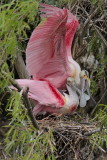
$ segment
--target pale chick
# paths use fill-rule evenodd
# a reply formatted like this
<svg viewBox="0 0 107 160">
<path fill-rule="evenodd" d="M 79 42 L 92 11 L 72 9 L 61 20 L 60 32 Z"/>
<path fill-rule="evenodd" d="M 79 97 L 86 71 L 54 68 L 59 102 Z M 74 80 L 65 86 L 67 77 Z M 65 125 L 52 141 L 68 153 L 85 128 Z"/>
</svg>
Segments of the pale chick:
<svg viewBox="0 0 107 160">
<path fill-rule="evenodd" d="M 87 102 L 90 98 L 90 82 L 89 75 L 88 71 L 84 70 L 83 69 L 80 73 L 80 84 L 75 83 L 74 78 L 68 77 L 67 82 L 67 83 L 70 87 L 71 85 L 73 89 L 74 88 L 79 95 L 79 98 L 80 102 L 79 103 L 80 107 L 85 107 Z"/>
</svg>

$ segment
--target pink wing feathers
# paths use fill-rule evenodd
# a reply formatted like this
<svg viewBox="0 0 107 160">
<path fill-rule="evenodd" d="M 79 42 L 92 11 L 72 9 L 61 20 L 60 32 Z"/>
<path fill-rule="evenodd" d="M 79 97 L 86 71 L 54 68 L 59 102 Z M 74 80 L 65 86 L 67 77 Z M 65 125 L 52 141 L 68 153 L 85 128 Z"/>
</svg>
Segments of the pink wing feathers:
<svg viewBox="0 0 107 160">
<path fill-rule="evenodd" d="M 61 9 L 57 7 L 52 6 L 47 4 L 42 3 L 41 2 L 40 7 L 44 7 L 42 8 L 38 9 L 42 12 L 41 17 L 49 17 L 53 16 L 57 14 L 57 16 L 60 12 L 63 13 L 63 9 Z"/>
<path fill-rule="evenodd" d="M 68 10 L 67 9 L 67 14 L 68 16 L 66 24 L 66 45 L 67 53 L 70 57 L 71 55 L 71 47 L 74 36 L 77 28 L 79 24 L 78 21 L 74 15 Z M 59 12 L 63 12 L 63 9 L 58 8 L 50 5 L 44 4 L 40 4 L 41 7 L 44 7 L 39 9 L 41 10 L 40 11 L 44 13 L 40 16 L 43 17 L 48 17 L 59 14 Z"/>
<path fill-rule="evenodd" d="M 47 17 L 46 21 L 44 21 L 40 24 L 36 28 L 33 32 L 28 43 L 28 45 L 26 51 L 26 59 L 27 69 L 29 73 L 29 75 L 32 75 L 34 79 L 44 79 L 49 80 L 51 84 L 58 88 L 64 85 L 67 78 L 71 73 L 70 72 L 70 71 L 67 54 L 68 55 L 72 52 L 68 53 L 66 52 L 71 49 L 71 45 L 73 37 L 77 27 L 78 22 L 74 17 L 68 10 L 64 9 L 59 9 L 59 8 L 44 4 L 40 4 L 43 8 L 39 9 L 46 14 L 41 14 L 41 17 Z M 70 29 L 70 26 L 72 26 L 72 29 Z M 72 37 L 69 36 L 72 35 Z"/>
<path fill-rule="evenodd" d="M 26 52 L 26 59 L 27 69 L 29 73 L 29 75 L 33 75 L 33 78 L 41 79 L 43 78 L 48 80 L 56 87 L 58 87 L 62 85 L 62 83 L 64 83 L 68 75 L 68 70 L 69 70 L 67 62 L 67 56 L 65 42 L 66 27 L 65 27 L 67 19 L 67 11 L 65 8 L 62 13 L 60 11 L 58 15 L 54 15 L 51 17 L 47 18 L 47 20 L 43 22 L 34 30 L 28 43 L 27 49 Z"/>
<path fill-rule="evenodd" d="M 48 82 L 46 81 L 42 81 L 22 79 L 19 79 L 15 81 L 22 87 L 27 86 L 29 87 L 29 91 L 28 94 L 29 98 L 30 98 L 39 102 L 39 104 L 49 106 L 50 104 L 53 108 L 54 107 L 58 108 L 63 107 L 63 106 L 65 102 L 64 103 L 64 98 L 60 92 L 53 86 Z"/>
</svg>

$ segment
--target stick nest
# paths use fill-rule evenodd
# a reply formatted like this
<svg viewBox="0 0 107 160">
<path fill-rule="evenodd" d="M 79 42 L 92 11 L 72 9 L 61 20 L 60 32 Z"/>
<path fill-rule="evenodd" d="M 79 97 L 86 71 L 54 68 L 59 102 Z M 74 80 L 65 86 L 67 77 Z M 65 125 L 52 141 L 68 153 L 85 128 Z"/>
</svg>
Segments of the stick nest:
<svg viewBox="0 0 107 160">
<path fill-rule="evenodd" d="M 99 146 L 95 146 L 93 150 L 92 148 L 93 148 L 92 142 L 92 138 L 90 138 L 91 135 L 95 133 L 100 131 L 100 130 L 97 126 L 98 124 L 90 122 L 85 122 L 88 120 L 84 119 L 84 120 L 80 118 L 76 117 L 76 119 L 73 118 L 72 115 L 65 115 L 67 116 L 59 117 L 48 117 L 39 121 L 40 125 L 39 123 L 41 129 L 46 129 L 44 130 L 48 131 L 48 129 L 52 129 L 54 137 L 54 142 L 53 142 L 56 148 L 56 154 L 57 160 L 87 160 L 85 159 L 93 160 L 95 157 L 96 159 L 100 156 L 101 157 L 104 150 L 100 147 Z"/>
</svg>

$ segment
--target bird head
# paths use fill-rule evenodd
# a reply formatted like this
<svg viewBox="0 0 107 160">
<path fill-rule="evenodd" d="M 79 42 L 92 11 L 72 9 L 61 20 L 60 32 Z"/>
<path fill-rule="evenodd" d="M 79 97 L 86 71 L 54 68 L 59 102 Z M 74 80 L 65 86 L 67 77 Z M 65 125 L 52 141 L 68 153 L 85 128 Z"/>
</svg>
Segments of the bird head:
<svg viewBox="0 0 107 160">
<path fill-rule="evenodd" d="M 69 59 L 70 63 L 70 77 L 67 79 L 72 82 L 74 81 L 77 85 L 80 84 L 80 74 L 81 70 L 79 64 L 75 61 L 73 59 Z"/>
<path fill-rule="evenodd" d="M 90 99 L 90 82 L 89 75 L 88 71 L 84 70 L 81 71 L 79 77 L 80 75 L 80 83 L 78 86 L 74 80 L 74 78 L 70 77 L 67 78 L 67 84 L 73 88 L 78 93 L 80 101 L 80 107 L 85 107 L 86 106 L 86 102 Z"/>
<path fill-rule="evenodd" d="M 76 71 L 75 69 L 75 73 L 72 77 L 72 74 L 70 78 L 69 76 L 67 79 L 67 83 L 70 87 L 72 83 L 75 83 L 76 85 L 80 85 L 81 81 L 79 80 L 82 79 L 86 80 L 89 84 L 90 87 L 90 82 L 89 75 L 88 71 L 84 70 L 80 71 L 80 70 L 76 72 Z"/>
<path fill-rule="evenodd" d="M 81 82 L 80 87 L 81 91 L 80 98 L 80 107 L 82 107 L 86 106 L 86 102 L 90 99 L 90 82 L 89 75 L 88 71 L 84 70 L 82 70 L 80 74 Z"/>
<path fill-rule="evenodd" d="M 79 102 L 79 99 L 77 94 L 75 90 L 71 87 L 67 85 L 66 86 L 68 93 L 67 95 L 67 93 L 63 93 L 65 100 L 65 108 L 69 110 L 70 109 L 72 109 L 72 107 L 77 106 L 78 106 Z"/>
<path fill-rule="evenodd" d="M 88 71 L 84 70 L 83 69 L 80 73 L 80 77 L 85 79 L 89 81 L 90 81 L 89 76 L 89 75 Z"/>
<path fill-rule="evenodd" d="M 80 74 L 81 82 L 81 91 L 83 92 L 87 92 L 87 93 L 90 97 L 90 82 L 89 75 L 88 71 L 84 70 L 82 70 Z"/>
</svg>

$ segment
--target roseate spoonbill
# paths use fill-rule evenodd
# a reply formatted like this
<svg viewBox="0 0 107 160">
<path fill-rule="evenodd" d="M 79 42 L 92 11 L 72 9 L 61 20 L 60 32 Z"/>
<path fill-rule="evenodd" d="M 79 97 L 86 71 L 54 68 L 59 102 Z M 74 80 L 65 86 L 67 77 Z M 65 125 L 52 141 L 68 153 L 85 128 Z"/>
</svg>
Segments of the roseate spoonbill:
<svg viewBox="0 0 107 160">
<path fill-rule="evenodd" d="M 27 69 L 29 73 L 29 75 L 33 75 L 33 79 L 42 79 L 47 80 L 57 88 L 61 88 L 65 86 L 67 78 L 69 77 L 73 80 L 74 80 L 76 84 L 75 87 L 79 85 L 84 87 L 86 86 L 81 84 L 83 83 L 85 84 L 89 83 L 89 80 L 86 73 L 83 70 L 82 73 L 79 64 L 74 60 L 73 59 L 71 53 L 71 47 L 73 38 L 77 28 L 79 24 L 77 19 L 75 17 L 70 11 L 66 9 L 62 9 L 45 4 L 40 4 L 40 11 L 42 12 L 41 17 L 47 18 L 43 22 L 39 24 L 33 32 L 28 43 L 26 51 L 26 59 Z M 84 90 L 82 87 L 82 91 L 81 95 L 84 95 Z M 83 100 L 84 99 L 79 100 L 82 102 Z M 80 98 L 82 97 L 84 96 L 80 96 Z M 83 106 L 85 105 L 81 105 L 79 106 Z M 83 82 L 86 81 L 86 83 Z M 80 77 L 81 74 L 81 79 Z"/>
<path fill-rule="evenodd" d="M 85 85 L 82 85 L 82 89 L 77 86 L 81 86 L 81 76 L 84 81 L 87 81 L 87 76 L 82 74 L 79 64 L 75 61 L 73 59 L 71 55 L 71 47 L 73 38 L 76 30 L 78 26 L 78 21 L 69 10 L 65 9 L 59 9 L 59 8 L 44 4 L 41 4 L 41 12 L 43 12 L 46 14 L 41 14 L 41 17 L 46 17 L 47 19 L 37 26 L 33 32 L 28 43 L 26 51 L 26 62 L 27 68 L 29 75 L 34 78 L 31 80 L 24 79 L 20 80 L 16 80 L 22 87 L 27 86 L 29 87 L 28 97 L 38 102 L 33 111 L 36 116 L 40 111 L 44 111 L 52 113 L 63 114 L 67 113 L 72 112 L 76 109 L 79 103 L 79 98 L 77 92 L 79 93 L 81 101 L 81 105 L 84 105 L 87 100 L 86 96 L 84 92 Z M 61 89 L 66 86 L 66 80 L 71 78 L 71 87 L 67 86 L 68 94 L 66 93 L 61 94 L 57 88 Z"/>
</svg>

